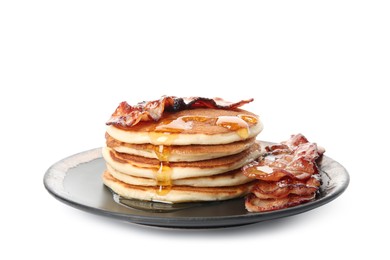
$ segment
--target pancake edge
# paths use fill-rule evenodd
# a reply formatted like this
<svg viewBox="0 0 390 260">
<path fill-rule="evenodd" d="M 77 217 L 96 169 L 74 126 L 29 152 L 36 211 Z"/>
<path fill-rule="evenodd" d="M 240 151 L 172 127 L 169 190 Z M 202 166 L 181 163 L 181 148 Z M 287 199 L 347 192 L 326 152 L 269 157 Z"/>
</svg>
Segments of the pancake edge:
<svg viewBox="0 0 390 260">
<path fill-rule="evenodd" d="M 177 186 L 182 186 L 205 187 L 223 187 L 234 186 L 244 184 L 254 180 L 248 177 L 247 177 L 242 173 L 240 169 L 238 169 L 229 172 L 210 176 L 188 178 L 172 180 L 172 185 Z M 125 183 L 133 185 L 150 186 L 157 186 L 157 180 L 153 179 L 133 176 L 128 174 L 122 173 L 114 169 L 109 165 L 107 163 L 107 171 L 115 178 Z"/>
<path fill-rule="evenodd" d="M 171 167 L 171 180 L 179 179 L 208 176 L 214 175 L 226 172 L 237 169 L 260 157 L 261 153 L 260 149 L 256 149 L 247 156 L 227 166 L 209 167 L 205 168 L 195 167 Z M 102 154 L 107 164 L 109 164 L 111 167 L 120 172 L 138 177 L 154 179 L 157 173 L 158 169 L 155 167 L 138 167 L 129 163 L 120 163 L 112 159 L 110 152 L 110 148 L 104 147 L 102 149 Z"/>
<path fill-rule="evenodd" d="M 111 125 L 107 127 L 107 133 L 112 137 L 119 141 L 127 143 L 139 144 L 148 143 L 155 145 L 192 145 L 196 144 L 203 145 L 212 145 L 225 144 L 240 141 L 247 139 L 252 138 L 256 136 L 263 130 L 263 126 L 262 121 L 258 120 L 257 124 L 249 127 L 248 136 L 247 138 L 243 138 L 238 135 L 236 131 L 232 131 L 227 133 L 217 134 L 194 134 L 172 133 L 168 133 L 160 132 L 162 133 L 150 132 L 126 131 Z M 155 135 L 157 134 L 161 136 L 158 138 L 152 138 L 151 135 Z"/>
<path fill-rule="evenodd" d="M 241 197 L 248 194 L 253 185 L 253 182 L 235 186 L 227 187 L 204 187 L 198 188 L 187 186 L 173 186 L 167 195 L 157 195 L 157 187 L 151 187 L 132 185 L 128 184 L 116 179 L 107 171 L 105 171 L 102 177 L 104 185 L 105 185 L 121 197 L 129 199 L 136 199 L 146 201 L 153 201 L 167 203 L 181 203 L 186 202 L 209 201 L 218 201 L 231 199 Z"/>
</svg>

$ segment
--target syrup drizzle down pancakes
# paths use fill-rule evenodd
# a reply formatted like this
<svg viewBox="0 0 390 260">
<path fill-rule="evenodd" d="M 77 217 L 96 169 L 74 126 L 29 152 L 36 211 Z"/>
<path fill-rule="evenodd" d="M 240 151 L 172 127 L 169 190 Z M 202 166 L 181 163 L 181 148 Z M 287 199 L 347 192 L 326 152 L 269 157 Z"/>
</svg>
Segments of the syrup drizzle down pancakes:
<svg viewBox="0 0 390 260">
<path fill-rule="evenodd" d="M 260 144 L 254 140 L 261 131 L 263 126 L 258 116 L 250 112 L 237 108 L 251 100 L 234 103 L 216 99 L 163 97 L 159 100 L 140 103 L 133 107 L 122 102 L 109 120 L 106 135 L 106 145 L 103 149 L 103 156 L 106 161 L 107 167 L 103 175 L 103 183 L 116 193 L 125 198 L 172 203 L 199 201 L 224 200 L 243 196 L 248 193 L 253 185 L 253 180 L 242 174 L 241 167 L 260 157 Z"/>
</svg>

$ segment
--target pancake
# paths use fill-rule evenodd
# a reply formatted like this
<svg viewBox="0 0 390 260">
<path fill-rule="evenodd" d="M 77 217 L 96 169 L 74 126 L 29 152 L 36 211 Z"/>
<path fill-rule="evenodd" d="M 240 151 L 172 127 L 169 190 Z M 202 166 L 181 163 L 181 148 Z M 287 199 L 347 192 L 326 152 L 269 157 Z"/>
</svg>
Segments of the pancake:
<svg viewBox="0 0 390 260">
<path fill-rule="evenodd" d="M 197 109 L 185 110 L 173 113 L 165 112 L 160 120 L 156 122 L 152 121 L 140 122 L 136 125 L 126 128 L 110 125 L 107 129 L 107 133 L 115 139 L 121 142 L 135 144 L 172 145 L 191 145 L 195 144 L 206 145 L 212 145 L 225 144 L 244 140 L 254 137 L 262 131 L 263 126 L 258 116 L 250 112 L 241 109 L 229 110 L 205 108 L 199 108 Z"/>
<path fill-rule="evenodd" d="M 176 162 L 181 161 L 196 161 L 207 160 L 222 157 L 239 153 L 249 148 L 256 139 L 252 138 L 232 143 L 220 145 L 205 145 L 165 146 L 163 147 L 150 144 L 131 144 L 118 141 L 110 136 L 109 134 L 106 134 L 106 145 L 111 148 L 120 153 L 125 153 L 142 157 L 158 159 L 164 161 Z M 166 158 L 161 158 L 164 151 Z"/>
<path fill-rule="evenodd" d="M 206 187 L 213 187 L 234 186 L 244 184 L 253 181 L 253 179 L 249 178 L 242 174 L 241 169 L 237 169 L 232 171 L 216 175 L 209 176 L 203 177 L 198 177 L 182 179 L 177 179 L 172 181 L 172 186 L 183 186 Z M 137 177 L 130 175 L 122 173 L 114 169 L 109 165 L 107 165 L 107 171 L 115 178 L 119 180 L 128 184 L 134 185 L 149 186 L 155 186 L 159 185 L 157 180 L 153 178 L 153 179 Z"/>
<path fill-rule="evenodd" d="M 250 190 L 252 186 L 252 182 L 240 185 L 228 187 L 202 187 L 180 186 L 172 186 L 169 192 L 164 195 L 158 195 L 158 186 L 142 186 L 127 184 L 115 178 L 107 171 L 105 171 L 102 178 L 104 184 L 117 194 L 124 198 L 151 201 L 155 201 L 169 203 L 194 202 L 197 201 L 211 201 L 232 199 L 246 195 Z"/>
<path fill-rule="evenodd" d="M 260 144 L 256 141 L 249 149 L 237 154 L 219 158 L 208 160 L 192 162 L 173 162 L 169 163 L 169 169 L 170 179 L 173 180 L 194 177 L 210 176 L 226 172 L 237 169 L 256 159 L 260 156 Z M 161 166 L 161 162 L 159 160 L 115 152 L 112 148 L 104 147 L 102 151 L 103 156 L 106 161 L 111 167 L 120 172 L 134 176 L 153 179 L 155 178 Z"/>
</svg>

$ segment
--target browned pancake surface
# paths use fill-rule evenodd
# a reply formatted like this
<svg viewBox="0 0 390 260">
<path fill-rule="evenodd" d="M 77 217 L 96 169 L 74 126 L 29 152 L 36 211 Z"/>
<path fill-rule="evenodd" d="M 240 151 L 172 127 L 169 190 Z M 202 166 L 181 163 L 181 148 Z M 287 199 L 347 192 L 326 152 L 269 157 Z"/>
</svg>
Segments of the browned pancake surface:
<svg viewBox="0 0 390 260">
<path fill-rule="evenodd" d="M 188 162 L 170 162 L 170 167 L 183 167 L 206 168 L 211 168 L 223 166 L 228 166 L 242 160 L 246 157 L 251 153 L 255 151 L 260 149 L 260 144 L 256 141 L 250 148 L 244 151 L 237 154 L 232 155 L 218 158 L 209 160 L 198 161 Z M 122 163 L 129 163 L 133 165 L 141 167 L 156 168 L 160 168 L 160 161 L 156 159 L 143 157 L 139 156 L 122 153 L 118 153 L 111 149 L 110 151 L 110 155 L 113 160 Z"/>
<path fill-rule="evenodd" d="M 173 113 L 165 112 L 160 120 L 156 122 L 152 121 L 144 122 L 140 122 L 136 125 L 131 127 L 125 128 L 117 126 L 116 127 L 126 131 L 147 132 L 156 132 L 156 128 L 160 126 L 165 125 L 171 122 L 180 117 L 186 116 L 197 117 L 205 117 L 214 118 L 215 120 L 200 121 L 195 120 L 191 121 L 191 127 L 182 130 L 179 134 L 204 134 L 208 135 L 228 133 L 232 131 L 227 128 L 215 124 L 216 120 L 219 116 L 228 116 L 247 115 L 252 116 L 258 118 L 258 116 L 248 111 L 240 109 L 232 110 L 215 109 L 205 108 L 201 108 L 197 109 L 185 110 L 178 112 Z M 249 127 L 255 125 L 255 123 L 248 122 Z"/>
<path fill-rule="evenodd" d="M 169 147 L 169 154 L 180 154 L 184 155 L 199 154 L 212 154 L 219 153 L 234 154 L 238 151 L 242 151 L 244 149 L 250 147 L 251 143 L 255 142 L 255 138 L 251 138 L 246 140 L 220 145 L 184 145 L 178 146 L 180 145 L 165 146 L 166 148 Z M 106 143 L 107 147 L 113 148 L 121 146 L 131 148 L 137 150 L 150 151 L 154 151 L 158 150 L 158 146 L 150 144 L 132 144 L 119 141 L 110 136 L 107 132 L 106 134 Z"/>
<path fill-rule="evenodd" d="M 204 193 L 209 193 L 216 194 L 220 193 L 235 194 L 247 191 L 249 186 L 250 188 L 253 184 L 253 182 L 249 182 L 251 183 L 247 183 L 235 186 L 215 187 L 205 187 L 183 186 L 172 186 L 169 191 L 186 191 Z M 158 186 L 146 186 L 134 185 L 123 182 L 119 180 L 114 177 L 106 170 L 103 175 L 103 179 L 119 184 L 123 187 L 127 189 L 137 190 L 142 191 L 153 191 L 157 192 L 159 188 Z"/>
</svg>

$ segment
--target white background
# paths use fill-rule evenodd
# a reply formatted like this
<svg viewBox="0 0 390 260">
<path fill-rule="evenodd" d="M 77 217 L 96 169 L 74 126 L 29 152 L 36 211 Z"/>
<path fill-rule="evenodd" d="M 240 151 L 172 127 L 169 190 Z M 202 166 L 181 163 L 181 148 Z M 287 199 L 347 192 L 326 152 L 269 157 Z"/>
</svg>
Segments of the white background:
<svg viewBox="0 0 390 260">
<path fill-rule="evenodd" d="M 253 258 L 258 259 L 307 259 L 358 258 L 383 259 L 388 256 L 389 210 L 388 192 L 389 174 L 389 95 L 384 92 L 390 85 L 390 10 L 388 1 L 179 1 L 15 1 L 0 1 L 0 43 L 1 205 L 0 235 L 2 242 L 0 254 L 2 259 L 26 257 L 44 259 L 92 259 L 96 257 L 115 259 L 131 258 L 170 259 L 231 259 Z M 219 97 L 233 101 L 254 96 L 255 102 L 245 107 L 261 116 L 266 127 L 258 139 L 280 142 L 298 131 L 327 149 L 326 154 L 344 165 L 350 173 L 351 183 L 347 191 L 334 201 L 315 210 L 288 218 L 232 229 L 194 231 L 156 229 L 124 223 L 80 211 L 57 201 L 43 187 L 43 175 L 49 166 L 63 158 L 104 144 L 105 123 L 120 101 L 126 100 L 131 103 L 158 98 L 162 95 Z"/>
</svg>

